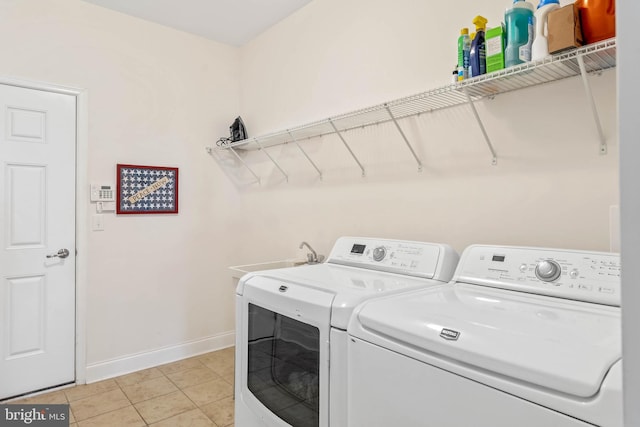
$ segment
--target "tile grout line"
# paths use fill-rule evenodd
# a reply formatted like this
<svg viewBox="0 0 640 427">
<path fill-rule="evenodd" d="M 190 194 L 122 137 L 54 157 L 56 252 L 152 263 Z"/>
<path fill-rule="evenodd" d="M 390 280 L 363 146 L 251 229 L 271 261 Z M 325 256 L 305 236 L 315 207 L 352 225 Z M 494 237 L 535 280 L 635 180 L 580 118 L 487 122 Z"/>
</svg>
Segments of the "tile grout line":
<svg viewBox="0 0 640 427">
<path fill-rule="evenodd" d="M 163 374 L 167 380 L 173 384 L 177 389 L 179 391 L 193 404 L 194 404 L 196 408 L 199 408 L 197 404 L 191 400 L 187 394 L 183 391 L 181 387 L 180 387 L 171 380 L 167 375 L 163 373 Z M 166 420 L 178 415 L 180 415 L 189 411 L 190 410 L 186 410 L 177 414 L 174 414 L 164 419 L 158 421 L 158 422 Z M 185 369 L 184 371 L 188 370 L 189 369 Z M 184 372 L 182 371 L 176 371 L 179 372 Z"/>
<path fill-rule="evenodd" d="M 167 375 L 163 373 L 167 378 L 171 382 L 182 392 L 185 397 L 195 405 L 196 409 L 200 410 L 211 423 L 216 427 L 226 427 L 224 426 L 220 426 L 203 411 L 201 406 L 197 404 L 194 400 L 190 398 L 188 394 L 184 392 L 184 389 L 173 382 Z M 208 367 L 205 363 L 200 360 L 199 361 L 203 367 L 213 372 L 217 376 L 217 380 L 221 380 L 228 383 L 223 377 L 212 369 Z M 199 385 L 206 383 L 208 381 L 204 381 L 204 382 L 188 386 L 186 388 Z M 223 400 L 224 398 L 209 402 L 205 403 L 207 404 L 217 402 Z M 196 356 L 198 359 L 203 356 Z M 189 370 L 188 368 L 184 371 Z M 178 372 L 183 372 L 182 370 Z M 186 411 L 181 413 L 188 412 Z M 172 417 L 166 418 L 168 419 Z"/>
<path fill-rule="evenodd" d="M 149 425 L 144 418 L 139 412 L 132 401 L 131 400 L 124 390 L 123 390 L 121 385 L 116 381 L 116 383 L 123 394 L 124 395 L 131 406 L 138 415 L 142 421 L 144 425 L 144 427 L 148 427 Z"/>
<path fill-rule="evenodd" d="M 123 393 L 132 405 L 135 405 L 141 403 L 146 402 L 155 398 L 165 396 L 176 391 L 176 390 L 172 391 L 162 394 L 145 399 L 139 401 L 134 403 L 131 400 L 125 391 L 120 387 Z M 148 382 L 155 380 L 156 380 L 161 377 L 157 377 L 150 379 L 146 380 L 139 383 L 132 384 L 131 386 L 139 385 L 143 383 Z M 181 389 L 175 385 L 172 381 L 163 374 L 163 377 L 169 381 L 172 385 L 176 386 L 177 390 Z"/>
<path fill-rule="evenodd" d="M 201 407 L 188 396 L 181 387 L 178 387 L 171 379 L 167 377 L 167 379 L 175 385 L 190 402 L 194 404 L 196 408 L 202 412 L 208 420 L 210 420 L 212 424 L 216 427 L 221 427 L 205 413 L 202 411 Z M 202 365 L 206 367 L 206 365 L 202 364 Z"/>
<path fill-rule="evenodd" d="M 205 415 L 205 417 L 213 423 L 215 427 L 220 427 L 217 423 L 204 413 L 199 405 L 188 396 L 184 391 L 184 389 L 177 384 L 166 374 L 160 370 L 163 377 L 176 387 L 177 391 L 180 391 L 195 407 L 197 409 Z M 160 422 L 185 413 L 190 411 L 194 409 L 190 409 L 184 411 L 156 421 L 156 423 Z M 135 404 L 132 403 L 123 391 L 123 392 L 129 401 L 136 410 L 148 427 L 148 424 L 144 418 L 135 407 Z M 220 379 L 223 379 L 219 375 L 209 368 L 203 363 L 199 360 L 197 361 L 205 368 L 210 370 L 216 374 Z M 175 392 L 173 391 L 168 393 L 145 400 L 146 401 L 136 402 L 140 403 L 151 400 L 157 397 L 165 396 Z M 187 368 L 181 371 L 171 372 L 171 374 L 188 371 L 196 368 Z M 197 384 L 191 385 L 194 386 L 199 385 L 205 382 Z"/>
</svg>

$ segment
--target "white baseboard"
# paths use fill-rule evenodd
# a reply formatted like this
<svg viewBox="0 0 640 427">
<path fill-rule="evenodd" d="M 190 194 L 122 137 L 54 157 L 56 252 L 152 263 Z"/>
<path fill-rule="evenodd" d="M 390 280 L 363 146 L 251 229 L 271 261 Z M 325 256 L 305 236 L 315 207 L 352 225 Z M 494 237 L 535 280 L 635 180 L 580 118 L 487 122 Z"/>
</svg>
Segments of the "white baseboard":
<svg viewBox="0 0 640 427">
<path fill-rule="evenodd" d="M 86 383 L 91 383 L 168 363 L 233 346 L 235 343 L 235 333 L 233 331 L 176 345 L 139 353 L 96 363 L 88 364 L 86 368 Z"/>
</svg>

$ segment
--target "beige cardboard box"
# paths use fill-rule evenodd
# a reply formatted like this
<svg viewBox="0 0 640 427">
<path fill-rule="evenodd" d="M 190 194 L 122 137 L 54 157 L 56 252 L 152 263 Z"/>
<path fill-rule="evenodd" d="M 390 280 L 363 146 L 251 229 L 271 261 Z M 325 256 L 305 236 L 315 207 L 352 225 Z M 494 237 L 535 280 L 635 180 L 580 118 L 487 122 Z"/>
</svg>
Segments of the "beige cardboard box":
<svg viewBox="0 0 640 427">
<path fill-rule="evenodd" d="M 548 40 L 549 54 L 557 53 L 562 51 L 579 47 L 584 44 L 584 39 L 582 33 L 579 16 L 579 11 L 577 5 L 573 3 L 553 11 L 549 13 L 547 22 L 548 26 Z"/>
</svg>

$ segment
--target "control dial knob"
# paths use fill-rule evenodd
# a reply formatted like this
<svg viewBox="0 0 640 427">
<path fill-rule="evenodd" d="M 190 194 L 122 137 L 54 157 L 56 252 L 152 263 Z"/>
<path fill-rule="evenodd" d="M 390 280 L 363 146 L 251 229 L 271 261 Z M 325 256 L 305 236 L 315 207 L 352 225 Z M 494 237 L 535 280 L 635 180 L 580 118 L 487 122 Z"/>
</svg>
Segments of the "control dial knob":
<svg viewBox="0 0 640 427">
<path fill-rule="evenodd" d="M 547 282 L 551 282 L 555 280 L 560 276 L 561 272 L 561 268 L 559 264 L 555 261 L 551 260 L 544 260 L 539 262 L 536 266 L 535 271 L 536 276 L 541 280 Z"/>
<path fill-rule="evenodd" d="M 372 254 L 374 261 L 380 262 L 381 261 L 385 258 L 386 254 L 387 253 L 385 248 L 381 246 L 377 247 L 373 250 L 373 254 Z"/>
</svg>

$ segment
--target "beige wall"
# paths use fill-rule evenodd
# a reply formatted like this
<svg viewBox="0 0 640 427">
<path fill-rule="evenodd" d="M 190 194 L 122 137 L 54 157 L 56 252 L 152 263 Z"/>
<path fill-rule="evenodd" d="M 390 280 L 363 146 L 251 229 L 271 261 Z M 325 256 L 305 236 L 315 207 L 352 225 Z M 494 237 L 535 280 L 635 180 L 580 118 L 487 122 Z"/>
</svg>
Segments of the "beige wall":
<svg viewBox="0 0 640 427">
<path fill-rule="evenodd" d="M 180 215 L 130 216 L 105 215 L 105 231 L 89 232 L 88 283 L 80 284 L 86 287 L 88 380 L 119 369 L 129 369 L 176 353 L 162 353 L 136 361 L 134 356 L 202 339 L 207 344 L 233 343 L 233 289 L 226 275 L 226 267 L 231 261 L 224 243 L 231 238 L 224 223 L 232 213 L 226 205 L 227 184 L 221 171 L 206 153 L 204 147 L 225 130 L 238 109 L 238 49 L 112 12 L 77 0 L 1 0 L 0 8 L 0 75 L 82 88 L 88 92 L 88 177 L 90 181 L 115 181 L 115 163 L 171 166 L 180 168 Z M 93 372 L 92 367 L 120 360 L 129 356 L 134 359 Z"/>
<path fill-rule="evenodd" d="M 261 212 L 251 223 L 253 241 L 276 240 L 291 247 L 302 238 L 319 245 L 325 253 L 339 234 L 354 234 L 448 242 L 460 250 L 472 243 L 486 243 L 543 246 L 599 250 L 609 250 L 609 206 L 618 203 L 615 71 L 591 79 L 609 144 L 609 156 L 598 156 L 598 141 L 580 78 L 507 94 L 479 103 L 478 109 L 498 153 L 498 166 L 490 166 L 490 155 L 469 107 L 463 106 L 405 120 L 401 123 L 425 164 L 424 172 L 416 173 L 416 165 L 392 124 L 378 125 L 344 135 L 368 171 L 365 179 L 337 137 L 327 136 L 307 142 L 311 156 L 326 175 L 322 183 L 293 144 L 268 150 L 292 177 L 285 184 L 280 173 L 260 151 L 245 154 L 244 159 L 264 177 L 262 186 L 239 186 L 245 212 Z M 316 0 L 242 49 L 241 108 L 250 133 L 268 133 L 431 89 L 448 83 L 456 57 L 456 38 L 460 27 L 470 22 L 476 12 L 484 12 L 494 26 L 506 3 L 494 0 L 475 1 L 472 10 L 462 16 L 459 2 L 363 1 Z M 248 182 L 250 176 L 240 167 L 232 175 L 239 182 Z"/>
<path fill-rule="evenodd" d="M 615 72 L 592 78 L 611 154 L 599 157 L 597 139 L 579 79 L 504 95 L 477 105 L 498 153 L 498 166 L 491 166 L 490 155 L 468 107 L 453 108 L 401 122 L 425 165 L 421 174 L 394 127 L 385 124 L 345 134 L 368 171 L 365 179 L 335 136 L 304 143 L 325 174 L 323 182 L 293 145 L 268 149 L 291 176 L 288 184 L 260 151 L 242 155 L 262 177 L 262 185 L 250 184 L 251 176 L 229 156 L 209 157 L 203 148 L 223 134 L 240 111 L 251 135 L 274 131 L 448 84 L 456 56 L 456 32 L 478 12 L 485 12 L 492 25 L 503 12 L 504 1 L 474 1 L 469 13 L 459 14 L 460 2 L 316 0 L 239 50 L 112 12 L 75 0 L 0 0 L 0 75 L 86 88 L 89 95 L 89 180 L 114 180 L 116 162 L 180 167 L 180 214 L 176 216 L 119 217 L 108 214 L 103 232 L 89 232 L 90 260 L 87 288 L 88 365 L 124 367 L 115 362 L 198 340 L 214 345 L 233 332 L 233 283 L 226 266 L 304 256 L 298 245 L 304 239 L 326 255 L 339 235 L 357 235 L 448 242 L 460 251 L 472 243 L 535 245 L 608 250 L 609 205 L 618 204 Z"/>
</svg>

